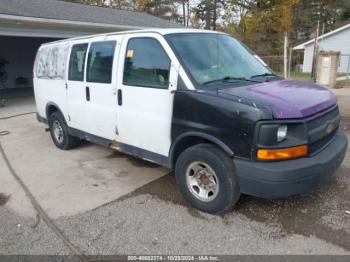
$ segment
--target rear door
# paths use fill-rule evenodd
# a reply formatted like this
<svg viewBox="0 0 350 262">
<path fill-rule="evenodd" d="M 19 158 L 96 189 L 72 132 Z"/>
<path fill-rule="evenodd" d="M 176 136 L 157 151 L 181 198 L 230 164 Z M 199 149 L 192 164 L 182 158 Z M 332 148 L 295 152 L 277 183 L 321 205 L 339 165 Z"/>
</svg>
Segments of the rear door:
<svg viewBox="0 0 350 262">
<path fill-rule="evenodd" d="M 132 34 L 124 37 L 120 55 L 120 60 L 124 62 L 119 65 L 118 76 L 118 117 L 119 141 L 130 146 L 135 149 L 143 149 L 142 155 L 147 158 L 147 152 L 167 157 L 171 143 L 171 127 L 174 95 L 172 91 L 176 89 L 179 64 L 175 56 L 165 40 L 161 35 L 153 33 L 146 34 Z"/>
<path fill-rule="evenodd" d="M 74 42 L 72 46 L 69 59 L 68 70 L 67 82 L 66 86 L 67 92 L 67 103 L 68 119 L 67 119 L 69 126 L 79 130 L 88 131 L 89 129 L 89 122 L 87 117 L 86 89 L 85 91 L 86 86 L 84 82 L 85 80 L 85 64 L 89 42 L 85 40 L 86 41 Z"/>
<path fill-rule="evenodd" d="M 94 135 L 112 140 L 116 138 L 117 105 L 116 92 L 117 87 L 116 84 L 116 70 L 119 48 L 121 40 L 121 36 L 112 37 L 94 38 L 91 42 L 88 53 L 86 73 L 86 89 L 88 93 L 88 108 L 86 117 L 89 118 L 89 133 Z"/>
</svg>

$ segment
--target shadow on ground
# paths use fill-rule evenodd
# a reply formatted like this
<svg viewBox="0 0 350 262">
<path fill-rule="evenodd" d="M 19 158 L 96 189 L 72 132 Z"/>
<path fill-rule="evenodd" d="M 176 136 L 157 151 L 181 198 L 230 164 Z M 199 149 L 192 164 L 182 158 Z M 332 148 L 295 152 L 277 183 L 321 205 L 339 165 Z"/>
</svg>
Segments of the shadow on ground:
<svg viewBox="0 0 350 262">
<path fill-rule="evenodd" d="M 242 195 L 233 212 L 222 216 L 223 221 L 229 226 L 235 218 L 235 214 L 240 213 L 255 221 L 273 224 L 277 224 L 282 228 L 281 235 L 275 237 L 282 237 L 289 234 L 299 234 L 307 237 L 311 236 L 315 236 L 326 241 L 344 248 L 350 251 L 350 216 L 345 211 L 350 209 L 350 196 L 349 192 L 350 186 L 350 169 L 346 167 L 343 163 L 333 180 L 328 184 L 317 190 L 309 194 L 289 197 L 281 199 L 268 200 Z M 150 183 L 123 197 L 117 200 L 120 201 L 137 196 L 148 194 L 155 198 L 186 207 L 188 211 L 193 217 L 206 219 L 202 213 L 190 207 L 181 196 L 176 184 L 174 174 L 170 174 Z M 350 118 L 342 121 L 341 128 L 349 134 L 350 128 Z M 345 161 L 350 161 L 347 157 Z"/>
</svg>

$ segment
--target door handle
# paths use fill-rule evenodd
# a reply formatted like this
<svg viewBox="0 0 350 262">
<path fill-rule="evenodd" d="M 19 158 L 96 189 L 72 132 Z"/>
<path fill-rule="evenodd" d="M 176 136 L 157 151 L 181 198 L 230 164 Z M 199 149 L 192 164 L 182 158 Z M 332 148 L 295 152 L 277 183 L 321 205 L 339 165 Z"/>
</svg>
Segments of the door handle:
<svg viewBox="0 0 350 262">
<path fill-rule="evenodd" d="M 87 85 L 86 90 L 86 100 L 89 101 L 90 101 L 90 89 Z"/>
<path fill-rule="evenodd" d="M 118 89 L 118 105 L 121 106 L 122 104 L 122 90 L 120 89 Z"/>
</svg>

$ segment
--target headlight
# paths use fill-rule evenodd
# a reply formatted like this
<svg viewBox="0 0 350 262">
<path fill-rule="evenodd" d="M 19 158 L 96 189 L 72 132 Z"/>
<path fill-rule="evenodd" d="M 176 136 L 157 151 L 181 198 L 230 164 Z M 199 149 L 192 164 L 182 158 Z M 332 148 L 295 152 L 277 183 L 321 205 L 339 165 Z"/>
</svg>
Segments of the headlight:
<svg viewBox="0 0 350 262">
<path fill-rule="evenodd" d="M 304 123 L 298 122 L 290 122 L 286 123 L 280 122 L 280 123 L 272 121 L 270 122 L 264 122 L 259 124 L 257 142 L 256 158 L 262 160 L 278 160 L 294 158 L 303 156 L 307 155 L 308 151 L 307 140 L 307 132 L 306 127 Z"/>
<path fill-rule="evenodd" d="M 288 128 L 287 125 L 280 125 L 277 130 L 277 142 L 281 142 L 286 139 L 287 135 Z"/>
<path fill-rule="evenodd" d="M 260 148 L 276 147 L 277 148 L 288 147 L 292 147 L 307 144 L 307 131 L 305 125 L 302 123 L 294 122 L 296 123 L 274 123 L 272 120 L 271 123 L 266 122 L 259 125 L 259 131 L 257 139 L 257 147 Z"/>
</svg>

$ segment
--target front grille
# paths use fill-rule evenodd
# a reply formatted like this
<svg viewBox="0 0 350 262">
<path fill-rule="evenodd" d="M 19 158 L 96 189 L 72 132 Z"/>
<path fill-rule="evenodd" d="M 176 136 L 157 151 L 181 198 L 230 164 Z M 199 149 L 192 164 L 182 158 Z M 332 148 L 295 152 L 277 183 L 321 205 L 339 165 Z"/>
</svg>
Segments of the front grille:
<svg viewBox="0 0 350 262">
<path fill-rule="evenodd" d="M 314 154 L 315 154 L 321 150 L 327 145 L 331 142 L 335 135 L 337 131 L 337 129 L 330 134 L 315 142 L 309 145 L 309 154 L 313 155 Z"/>
<path fill-rule="evenodd" d="M 323 149 L 334 137 L 339 127 L 340 117 L 339 109 L 340 108 L 336 107 L 320 115 L 314 117 L 307 121 L 306 120 L 306 125 L 308 134 L 309 148 L 309 153 L 312 155 Z"/>
<path fill-rule="evenodd" d="M 327 121 L 337 119 L 335 118 L 340 118 L 339 108 L 337 106 L 332 109 L 322 114 L 312 118 L 306 122 L 307 128 L 308 130 L 312 130 L 315 129 L 323 124 Z"/>
</svg>

